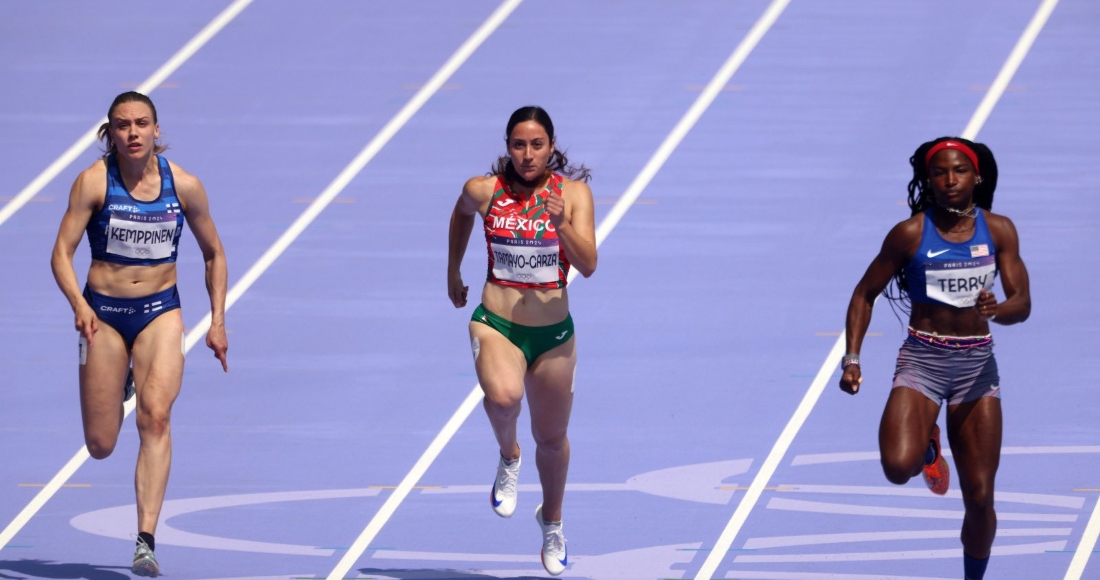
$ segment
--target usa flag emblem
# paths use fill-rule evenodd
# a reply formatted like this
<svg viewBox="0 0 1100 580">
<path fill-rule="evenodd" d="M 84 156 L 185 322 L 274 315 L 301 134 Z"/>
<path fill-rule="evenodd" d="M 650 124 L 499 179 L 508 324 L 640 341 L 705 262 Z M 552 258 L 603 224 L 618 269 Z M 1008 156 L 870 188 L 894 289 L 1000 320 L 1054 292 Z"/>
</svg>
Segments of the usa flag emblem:
<svg viewBox="0 0 1100 580">
<path fill-rule="evenodd" d="M 977 245 L 970 246 L 971 256 L 973 258 L 980 257 L 989 256 L 989 250 L 987 244 L 981 244 Z"/>
</svg>

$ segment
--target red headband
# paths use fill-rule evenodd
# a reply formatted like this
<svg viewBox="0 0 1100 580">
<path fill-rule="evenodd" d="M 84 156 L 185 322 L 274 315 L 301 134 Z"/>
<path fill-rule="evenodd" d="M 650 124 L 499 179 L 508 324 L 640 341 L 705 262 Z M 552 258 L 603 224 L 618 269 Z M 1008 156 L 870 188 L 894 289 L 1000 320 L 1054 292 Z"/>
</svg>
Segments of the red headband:
<svg viewBox="0 0 1100 580">
<path fill-rule="evenodd" d="M 971 162 L 976 173 L 980 175 L 980 169 L 976 153 L 967 145 L 961 142 L 952 140 L 945 140 L 933 145 L 925 156 L 925 161 L 926 167 L 936 153 L 945 149 L 953 149 L 962 152 Z"/>
</svg>

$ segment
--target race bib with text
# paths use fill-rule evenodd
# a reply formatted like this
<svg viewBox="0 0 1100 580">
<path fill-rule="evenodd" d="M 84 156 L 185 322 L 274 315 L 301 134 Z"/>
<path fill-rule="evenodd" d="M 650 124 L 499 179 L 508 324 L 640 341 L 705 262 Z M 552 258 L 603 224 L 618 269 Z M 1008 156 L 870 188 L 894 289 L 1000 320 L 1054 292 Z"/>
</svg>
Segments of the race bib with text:
<svg viewBox="0 0 1100 580">
<path fill-rule="evenodd" d="M 143 260 L 157 260 L 171 257 L 174 249 L 173 243 L 177 229 L 176 215 L 169 213 L 147 214 L 138 214 L 114 211 L 111 215 L 107 230 L 107 253 L 128 258 Z"/>
<path fill-rule="evenodd" d="M 490 249 L 493 254 L 493 276 L 499 280 L 523 283 L 552 283 L 557 281 L 559 276 L 559 247 L 557 238 L 513 238 L 498 236 L 491 236 Z"/>
<path fill-rule="evenodd" d="M 981 289 L 992 290 L 996 269 L 995 256 L 985 256 L 975 259 L 928 264 L 925 268 L 926 282 L 926 294 L 931 299 L 960 308 L 974 306 Z"/>
</svg>

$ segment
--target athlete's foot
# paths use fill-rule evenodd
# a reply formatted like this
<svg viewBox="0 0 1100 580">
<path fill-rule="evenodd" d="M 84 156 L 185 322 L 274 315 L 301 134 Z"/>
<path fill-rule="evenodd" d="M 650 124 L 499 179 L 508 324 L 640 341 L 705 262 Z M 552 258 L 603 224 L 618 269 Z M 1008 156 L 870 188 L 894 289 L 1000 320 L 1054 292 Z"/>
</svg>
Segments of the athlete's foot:
<svg viewBox="0 0 1100 580">
<path fill-rule="evenodd" d="M 520 464 L 520 457 L 511 462 L 506 462 L 502 456 L 499 461 L 495 480 L 490 495 L 491 505 L 496 514 L 502 517 L 511 517 L 516 507 L 518 494 L 517 489 Z"/>
<path fill-rule="evenodd" d="M 929 442 L 929 454 L 934 455 L 934 459 L 930 463 L 926 463 L 923 468 L 922 473 L 925 482 L 928 488 L 934 493 L 938 495 L 945 495 L 949 487 L 950 475 L 948 465 L 942 454 L 942 450 L 940 444 L 940 430 L 938 425 L 934 425 L 932 436 Z"/>
<path fill-rule="evenodd" d="M 548 573 L 554 576 L 562 574 L 568 565 L 566 542 L 563 534 L 561 522 L 546 523 L 542 516 L 542 504 L 536 508 L 535 517 L 541 528 L 543 537 L 543 545 L 541 555 L 542 564 Z"/>
<path fill-rule="evenodd" d="M 153 551 L 144 540 L 139 537 L 137 541 L 132 567 L 132 573 L 138 576 L 145 577 L 159 577 L 160 570 Z"/>
</svg>

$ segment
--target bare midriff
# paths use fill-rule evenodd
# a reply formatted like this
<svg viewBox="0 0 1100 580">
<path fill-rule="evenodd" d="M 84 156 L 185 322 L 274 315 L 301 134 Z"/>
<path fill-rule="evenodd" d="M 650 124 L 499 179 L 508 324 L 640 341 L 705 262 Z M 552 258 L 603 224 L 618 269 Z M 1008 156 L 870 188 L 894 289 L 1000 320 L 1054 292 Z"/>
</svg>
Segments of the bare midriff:
<svg viewBox="0 0 1100 580">
<path fill-rule="evenodd" d="M 508 287 L 487 281 L 482 294 L 482 303 L 489 311 L 514 323 L 526 326 L 545 326 L 555 324 L 565 319 L 569 313 L 568 296 L 565 288 L 543 289 Z"/>
</svg>

